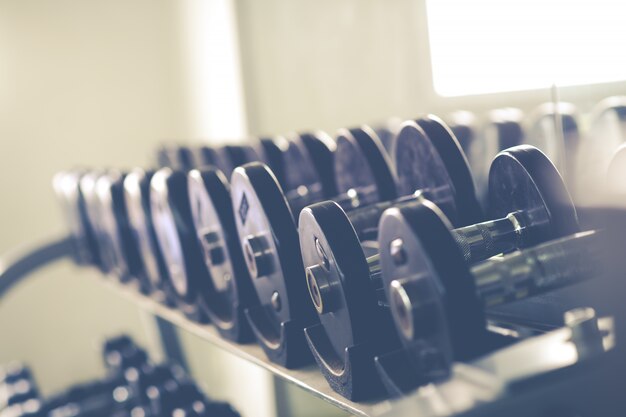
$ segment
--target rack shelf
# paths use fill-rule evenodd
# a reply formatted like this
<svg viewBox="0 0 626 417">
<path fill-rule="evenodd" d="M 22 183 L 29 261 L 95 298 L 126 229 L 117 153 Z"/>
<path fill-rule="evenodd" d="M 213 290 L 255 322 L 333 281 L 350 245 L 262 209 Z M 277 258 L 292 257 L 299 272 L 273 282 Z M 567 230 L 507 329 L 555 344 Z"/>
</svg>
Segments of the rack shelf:
<svg viewBox="0 0 626 417">
<path fill-rule="evenodd" d="M 214 326 L 207 324 L 199 324 L 188 319 L 181 313 L 137 292 L 134 288 L 129 288 L 111 279 L 101 279 L 103 285 L 113 291 L 122 295 L 146 311 L 163 319 L 182 329 L 195 335 L 219 348 L 265 369 L 274 375 L 291 383 L 343 410 L 355 415 L 364 416 L 378 415 L 387 411 L 391 408 L 391 401 L 354 403 L 344 398 L 331 389 L 317 367 L 311 366 L 295 370 L 287 369 L 272 363 L 267 360 L 264 353 L 260 347 L 254 344 L 237 344 L 221 338 Z"/>
</svg>

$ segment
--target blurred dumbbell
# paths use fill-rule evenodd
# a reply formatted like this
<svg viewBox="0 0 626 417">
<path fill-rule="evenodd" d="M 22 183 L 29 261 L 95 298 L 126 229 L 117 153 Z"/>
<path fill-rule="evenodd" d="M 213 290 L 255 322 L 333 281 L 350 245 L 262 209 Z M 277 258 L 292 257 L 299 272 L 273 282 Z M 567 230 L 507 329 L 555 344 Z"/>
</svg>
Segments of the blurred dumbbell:
<svg viewBox="0 0 626 417">
<path fill-rule="evenodd" d="M 524 141 L 524 132 L 522 126 L 523 114 L 519 109 L 511 108 L 495 109 L 489 113 L 486 122 L 480 131 L 477 140 L 472 141 L 468 149 L 467 156 L 469 162 L 473 173 L 476 184 L 476 189 L 479 200 L 483 203 L 483 207 L 486 208 L 488 181 L 488 175 L 491 162 L 498 152 L 511 147 L 519 145 Z"/>
<path fill-rule="evenodd" d="M 388 325 L 390 319 L 381 308 L 379 263 L 366 261 L 367 257 L 378 252 L 375 242 L 380 215 L 389 207 L 416 204 L 428 197 L 437 200 L 455 220 L 456 224 L 464 225 L 481 219 L 479 204 L 472 192 L 473 182 L 470 169 L 459 145 L 453 135 L 439 119 L 432 117 L 403 124 L 394 142 L 394 158 L 400 186 L 405 196 L 398 199 L 375 204 L 347 212 L 334 202 L 324 202 L 312 205 L 301 212 L 299 226 L 300 241 L 309 295 L 319 315 L 320 324 L 305 328 L 307 340 L 320 367 L 332 387 L 343 395 L 353 400 L 370 397 L 380 392 L 382 388 L 374 367 L 374 356 L 378 353 L 395 348 L 398 343 Z"/>
<path fill-rule="evenodd" d="M 575 181 L 576 165 L 581 137 L 579 127 L 578 115 L 575 106 L 569 103 L 559 102 L 557 106 L 553 103 L 545 103 L 529 114 L 527 123 L 525 143 L 536 147 L 544 152 L 557 168 L 570 188 L 575 189 Z"/>
<path fill-rule="evenodd" d="M 269 169 L 262 164 L 249 164 L 235 170 L 231 179 L 234 216 L 240 242 L 246 264 L 260 302 L 258 306 L 251 306 L 247 311 L 248 319 L 257 338 L 270 360 L 288 367 L 294 367 L 308 361 L 310 356 L 301 330 L 315 319 L 314 311 L 306 301 L 306 286 L 303 279 L 303 269 L 299 252 L 298 236 L 294 216 L 306 205 L 329 197 L 331 187 L 325 187 L 313 162 L 313 154 L 305 148 L 303 144 L 293 143 L 292 152 L 300 157 L 290 159 L 306 173 L 317 174 L 299 178 L 296 183 L 283 191 Z M 393 198 L 397 195 L 395 181 L 388 159 L 379 140 L 369 127 L 340 131 L 337 137 L 333 169 L 339 199 L 347 206 L 356 206 Z"/>
<path fill-rule="evenodd" d="M 587 133 L 581 141 L 579 155 L 576 172 L 577 176 L 576 191 L 577 200 L 582 204 L 594 202 L 598 196 L 598 192 L 604 188 L 607 169 L 613 155 L 619 146 L 626 141 L 626 97 L 620 96 L 614 96 L 601 101 L 595 106 L 590 115 L 590 121 Z"/>
<path fill-rule="evenodd" d="M 435 205 L 427 201 L 419 205 L 390 209 L 382 216 L 379 240 L 383 285 L 397 330 L 403 344 L 403 349 L 378 358 L 379 369 L 391 380 L 407 381 L 394 373 L 413 373 L 415 383 L 423 384 L 448 376 L 453 360 L 470 360 L 508 342 L 502 337 L 488 331 L 485 317 L 487 308 L 521 300 L 580 282 L 602 272 L 601 250 L 598 244 L 599 233 L 591 231 L 567 236 L 469 266 L 457 243 L 450 223 Z"/>
</svg>

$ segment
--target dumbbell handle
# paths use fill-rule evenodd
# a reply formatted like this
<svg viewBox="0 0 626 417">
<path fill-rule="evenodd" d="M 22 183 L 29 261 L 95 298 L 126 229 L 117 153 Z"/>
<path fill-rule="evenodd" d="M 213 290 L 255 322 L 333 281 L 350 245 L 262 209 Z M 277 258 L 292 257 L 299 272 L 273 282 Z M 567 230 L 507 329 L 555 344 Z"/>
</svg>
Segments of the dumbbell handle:
<svg viewBox="0 0 626 417">
<path fill-rule="evenodd" d="M 598 243 L 600 232 L 589 231 L 555 240 L 520 251 L 500 257 L 495 257 L 471 267 L 470 271 L 474 278 L 478 294 L 485 306 L 489 307 L 526 298 L 570 285 L 591 278 L 601 270 L 601 251 Z"/>
<path fill-rule="evenodd" d="M 501 253 L 506 253 L 524 246 L 524 238 L 530 228 L 522 211 L 511 213 L 503 218 L 483 222 L 452 230 L 452 234 L 463 254 L 465 260 L 470 263 L 484 260 Z"/>
</svg>

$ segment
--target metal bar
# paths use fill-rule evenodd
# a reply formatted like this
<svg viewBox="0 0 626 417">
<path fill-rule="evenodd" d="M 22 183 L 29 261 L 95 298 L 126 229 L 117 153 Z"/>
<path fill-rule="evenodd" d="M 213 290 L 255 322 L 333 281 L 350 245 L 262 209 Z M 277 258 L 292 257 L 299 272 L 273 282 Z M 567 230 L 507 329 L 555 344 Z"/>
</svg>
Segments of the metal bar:
<svg viewBox="0 0 626 417">
<path fill-rule="evenodd" d="M 33 272 L 38 269 L 51 263 L 72 255 L 74 250 L 71 236 L 63 236 L 63 237 L 50 239 L 44 243 L 33 248 L 23 249 L 19 249 L 3 256 L 0 259 L 0 299 L 15 285 L 20 282 Z"/>
</svg>

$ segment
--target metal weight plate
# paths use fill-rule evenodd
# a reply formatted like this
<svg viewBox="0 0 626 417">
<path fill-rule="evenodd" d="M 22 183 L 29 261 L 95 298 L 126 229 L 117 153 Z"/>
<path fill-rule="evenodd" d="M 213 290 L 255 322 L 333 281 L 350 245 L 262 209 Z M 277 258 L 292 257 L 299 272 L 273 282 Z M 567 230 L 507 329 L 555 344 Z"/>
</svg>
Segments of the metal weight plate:
<svg viewBox="0 0 626 417">
<path fill-rule="evenodd" d="M 472 147 L 473 143 L 477 138 L 477 131 L 476 118 L 474 114 L 468 111 L 454 111 L 449 118 L 449 125 L 451 130 L 458 141 L 465 155 L 467 156 L 470 148 Z"/>
<path fill-rule="evenodd" d="M 192 169 L 194 162 L 194 155 L 190 148 L 186 146 L 177 144 L 163 144 L 157 152 L 158 163 L 160 167 L 169 167 L 173 169 L 187 170 Z"/>
<path fill-rule="evenodd" d="M 392 149 L 398 184 L 399 195 L 410 195 L 419 190 L 423 191 L 426 197 L 434 201 L 447 213 L 454 223 L 458 224 L 459 211 L 463 206 L 457 206 L 456 195 L 456 187 L 452 180 L 444 163 L 433 143 L 417 123 L 410 121 L 403 124 L 395 139 Z"/>
<path fill-rule="evenodd" d="M 53 188 L 62 205 L 62 210 L 73 239 L 73 243 L 75 255 L 75 261 L 79 264 L 86 264 L 99 265 L 99 251 L 93 229 L 88 218 L 86 205 L 79 184 L 83 175 L 82 171 L 75 170 L 71 171 L 61 172 L 55 175 L 53 179 Z"/>
<path fill-rule="evenodd" d="M 143 288 L 149 291 L 161 289 L 167 281 L 167 273 L 162 254 L 158 245 L 153 223 L 150 205 L 150 182 L 154 172 L 136 168 L 126 175 L 124 182 L 124 195 L 129 224 L 131 230 L 138 249 L 140 269 L 138 275 L 143 282 Z"/>
<path fill-rule="evenodd" d="M 179 298 L 186 303 L 191 303 L 195 302 L 201 286 L 202 274 L 204 267 L 198 251 L 196 237 L 190 209 L 187 188 L 187 175 L 181 171 L 174 171 L 168 168 L 164 168 L 157 171 L 151 179 L 150 186 L 151 211 L 158 243 L 166 265 L 169 280 Z"/>
<path fill-rule="evenodd" d="M 529 145 L 520 145 L 501 152 L 495 158 L 491 166 L 489 177 L 489 201 L 490 215 L 496 218 L 502 218 L 515 211 L 523 211 L 529 222 L 533 227 L 526 245 L 531 245 L 575 233 L 579 231 L 578 220 L 575 208 L 566 186 L 557 169 L 547 157 L 538 149 Z"/>
<path fill-rule="evenodd" d="M 285 148 L 283 158 L 286 175 L 285 180 L 282 184 L 283 189 L 289 200 L 289 193 L 293 192 L 301 194 L 310 193 L 314 195 L 308 200 L 319 201 L 323 196 L 323 192 L 318 172 L 307 150 L 298 136 L 294 134 L 288 137 L 288 141 Z"/>
<path fill-rule="evenodd" d="M 424 131 L 436 149 L 450 179 L 455 192 L 454 196 L 458 210 L 458 219 L 461 224 L 467 224 L 477 222 L 482 220 L 483 214 L 475 192 L 474 179 L 468 162 L 457 140 L 452 132 L 446 124 L 439 118 L 433 115 L 429 115 L 415 121 Z"/>
<path fill-rule="evenodd" d="M 231 192 L 235 221 L 245 261 L 257 294 L 266 314 L 264 318 L 267 322 L 263 329 L 256 329 L 257 336 L 266 349 L 275 350 L 280 349 L 282 342 L 280 335 L 281 324 L 294 320 L 301 321 L 303 326 L 313 315 L 311 304 L 303 303 L 307 296 L 297 231 L 289 206 L 276 179 L 267 166 L 260 163 L 251 163 L 235 169 L 231 179 Z"/>
<path fill-rule="evenodd" d="M 603 100 L 596 105 L 590 115 L 590 126 L 580 144 L 576 168 L 576 187 L 575 194 L 577 202 L 588 203 L 593 203 L 598 197 L 595 192 L 603 188 L 606 178 L 606 170 L 615 151 L 620 145 L 626 141 L 626 96 L 614 96 Z"/>
<path fill-rule="evenodd" d="M 80 178 L 80 190 L 85 202 L 86 211 L 88 222 L 92 228 L 95 240 L 97 244 L 99 262 L 98 267 L 105 274 L 110 272 L 112 268 L 112 256 L 110 253 L 110 248 L 102 221 L 102 208 L 96 190 L 96 186 L 98 178 L 103 175 L 103 171 L 88 171 Z"/>
<path fill-rule="evenodd" d="M 96 192 L 100 207 L 100 223 L 103 228 L 105 244 L 105 250 L 107 254 L 111 272 L 123 281 L 128 281 L 138 273 L 138 249 L 134 243 L 129 226 L 123 191 L 124 174 L 118 171 L 110 170 L 99 177 L 96 183 Z"/>
<path fill-rule="evenodd" d="M 232 340 L 240 340 L 243 336 L 242 326 L 247 329 L 246 325 L 239 322 L 241 309 L 258 302 L 252 288 L 239 243 L 232 207 L 228 182 L 220 170 L 213 169 L 191 170 L 188 176 L 188 190 L 192 216 L 196 234 L 204 263 L 209 272 L 210 280 L 202 294 L 207 314 L 223 335 Z"/>
<path fill-rule="evenodd" d="M 240 166 L 249 162 L 257 161 L 261 161 L 261 158 L 257 151 L 250 145 L 225 145 L 221 150 L 223 154 L 227 156 L 230 161 L 233 168 Z"/>
<path fill-rule="evenodd" d="M 286 150 L 288 146 L 287 140 L 281 136 L 273 138 L 259 138 L 260 155 L 263 157 L 258 160 L 266 163 L 271 168 L 279 183 L 284 186 L 287 170 L 284 165 L 283 154 Z M 247 162 L 251 162 L 254 160 L 249 160 Z"/>
<path fill-rule="evenodd" d="M 383 123 L 374 126 L 373 129 L 380 140 L 385 150 L 390 153 L 392 146 L 394 138 L 398 131 L 402 122 L 401 118 L 392 117 L 387 120 Z"/>
<path fill-rule="evenodd" d="M 561 102 L 557 104 L 550 102 L 540 106 L 530 114 L 527 130 L 528 134 L 525 139 L 525 143 L 536 147 L 545 153 L 564 176 L 569 184 L 575 168 L 575 162 L 580 140 L 580 134 L 578 126 L 577 111 L 574 105 L 570 103 Z"/>
<path fill-rule="evenodd" d="M 491 162 L 498 152 L 504 149 L 523 143 L 524 133 L 521 126 L 523 115 L 522 110 L 511 108 L 492 110 L 488 117 L 488 121 L 482 129 L 480 133 L 480 137 L 472 143 L 467 154 L 468 159 L 473 173 L 476 184 L 476 191 L 480 201 L 484 204 L 487 198 L 488 174 Z"/>
<path fill-rule="evenodd" d="M 233 168 L 229 160 L 221 153 L 213 147 L 202 145 L 204 146 L 197 146 L 192 148 L 192 152 L 194 159 L 193 167 L 197 168 L 216 167 L 225 172 L 231 172 Z"/>
<path fill-rule="evenodd" d="M 372 306 L 376 304 L 375 292 L 370 281 L 368 265 L 365 260 L 359 239 L 344 212 L 336 203 L 328 201 L 309 206 L 301 212 L 299 224 L 301 251 L 304 265 L 307 269 L 306 278 L 309 293 L 331 345 L 331 349 L 317 349 L 329 353 L 322 359 L 333 372 L 340 373 L 344 370 L 346 349 L 372 339 L 377 334 Z"/>
<path fill-rule="evenodd" d="M 324 197 L 329 198 L 338 195 L 335 177 L 333 169 L 334 161 L 334 154 L 336 150 L 336 143 L 329 135 L 321 131 L 317 131 L 313 133 L 300 133 L 299 138 L 306 149 L 312 161 L 324 191 Z"/>
<path fill-rule="evenodd" d="M 329 196 L 322 182 L 321 177 L 311 155 L 298 135 L 290 136 L 283 157 L 285 170 L 287 173 L 283 187 L 283 191 L 292 211 L 296 218 L 302 208 L 312 203 L 320 201 L 336 195 Z"/>
<path fill-rule="evenodd" d="M 336 140 L 337 145 L 334 164 L 335 177 L 339 195 L 355 191 L 359 194 L 359 199 L 365 204 L 370 204 L 376 202 L 390 200 L 397 197 L 396 182 L 391 169 L 391 163 L 380 141 L 373 130 L 367 126 L 350 129 L 341 129 L 338 133 Z"/>
<path fill-rule="evenodd" d="M 379 237 L 380 257 L 384 287 L 397 330 L 417 372 L 424 374 L 445 374 L 454 359 L 468 359 L 481 352 L 486 323 L 481 305 L 476 295 L 474 283 L 460 251 L 450 232 L 451 225 L 442 212 L 431 202 L 425 200 L 424 204 L 388 209 L 381 219 Z"/>
</svg>

